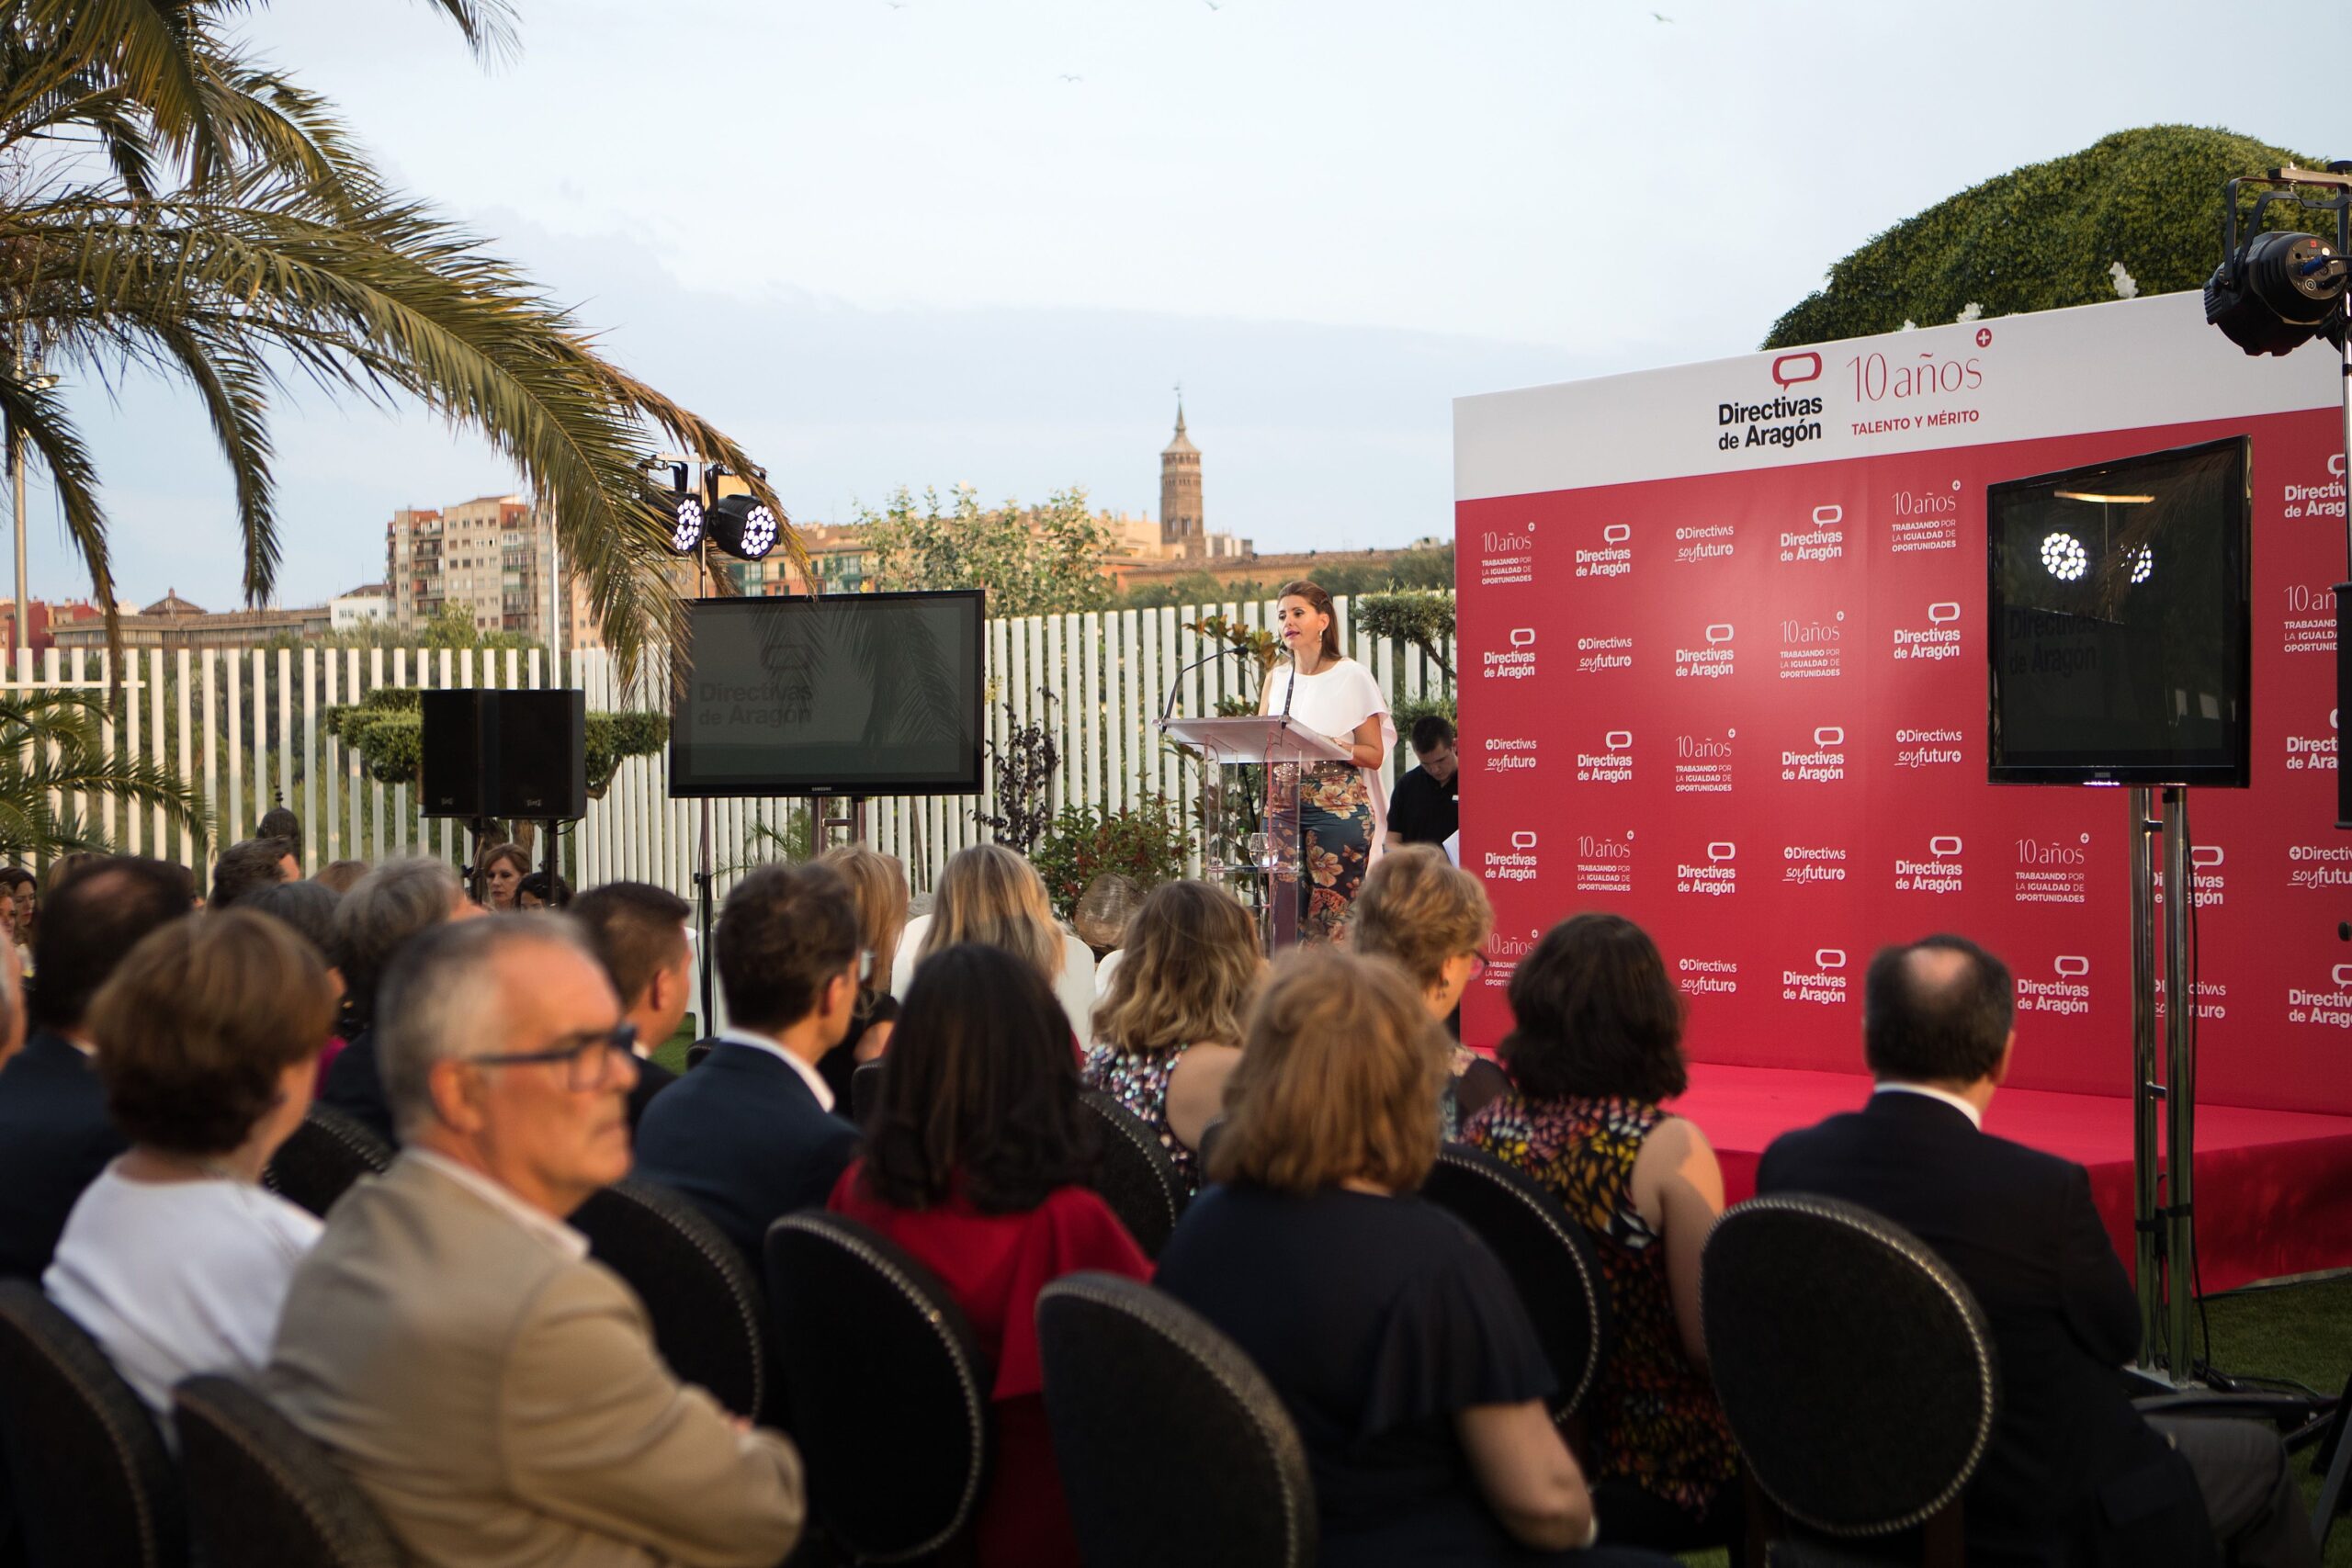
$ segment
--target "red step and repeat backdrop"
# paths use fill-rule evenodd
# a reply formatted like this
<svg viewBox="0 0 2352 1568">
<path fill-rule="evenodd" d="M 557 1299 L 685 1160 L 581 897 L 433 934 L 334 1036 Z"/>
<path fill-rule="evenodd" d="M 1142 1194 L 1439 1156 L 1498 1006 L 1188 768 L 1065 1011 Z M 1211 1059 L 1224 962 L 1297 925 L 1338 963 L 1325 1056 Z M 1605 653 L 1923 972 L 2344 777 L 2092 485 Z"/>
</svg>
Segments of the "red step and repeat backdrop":
<svg viewBox="0 0 2352 1568">
<path fill-rule="evenodd" d="M 2210 1103 L 2352 1113 L 2352 951 L 2335 931 L 2352 912 L 2352 834 L 2335 830 L 2333 584 L 2345 574 L 2345 493 L 2335 359 L 2324 344 L 2281 360 L 2250 361 L 2204 323 L 2196 296 L 2181 295 L 1927 330 L 1457 402 L 1457 583 L 1461 596 L 1464 864 L 1482 874 L 1498 911 L 1489 973 L 1465 1010 L 1465 1037 L 1489 1046 L 1510 1027 L 1503 994 L 1516 960 L 1550 924 L 1582 908 L 1622 911 L 1652 931 L 1691 1004 L 1688 1048 L 1694 1061 L 1859 1071 L 1861 973 L 1876 946 L 1936 931 L 1961 931 L 2003 953 L 2018 978 L 2019 1087 L 2122 1095 L 2131 1086 L 2127 805 L 2120 789 L 1993 786 L 1985 783 L 1985 487 L 1996 481 L 2242 433 L 2254 438 L 2254 787 L 2190 791 L 2200 958 L 2200 1098 Z"/>
</svg>

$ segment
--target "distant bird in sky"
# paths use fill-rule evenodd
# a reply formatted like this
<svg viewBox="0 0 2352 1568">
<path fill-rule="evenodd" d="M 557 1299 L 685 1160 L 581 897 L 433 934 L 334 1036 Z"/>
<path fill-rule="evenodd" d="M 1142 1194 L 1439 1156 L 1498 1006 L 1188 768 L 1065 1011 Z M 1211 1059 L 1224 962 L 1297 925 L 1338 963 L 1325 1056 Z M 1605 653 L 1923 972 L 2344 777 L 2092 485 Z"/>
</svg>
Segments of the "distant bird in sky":
<svg viewBox="0 0 2352 1568">
<path fill-rule="evenodd" d="M 1071 73 L 1060 73 L 1059 80 L 1067 84 L 1072 84 L 1081 82 L 1085 79 L 1081 75 Z"/>
<path fill-rule="evenodd" d="M 1655 20 L 1663 24 L 1670 24 L 1674 23 L 1674 18 L 1654 10 L 1651 14 Z"/>
<path fill-rule="evenodd" d="M 1208 8 L 1214 11 L 1221 10 L 1223 6 L 1218 0 L 1203 0 Z"/>
</svg>

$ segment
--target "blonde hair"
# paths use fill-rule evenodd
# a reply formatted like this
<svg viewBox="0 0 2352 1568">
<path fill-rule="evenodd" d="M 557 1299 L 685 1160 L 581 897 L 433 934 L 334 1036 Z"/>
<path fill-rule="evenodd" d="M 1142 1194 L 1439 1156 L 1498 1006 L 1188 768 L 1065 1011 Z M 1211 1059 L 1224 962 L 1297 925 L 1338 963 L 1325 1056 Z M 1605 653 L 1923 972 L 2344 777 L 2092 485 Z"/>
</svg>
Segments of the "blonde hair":
<svg viewBox="0 0 2352 1568">
<path fill-rule="evenodd" d="M 908 919 L 910 892 L 902 862 L 861 844 L 845 844 L 827 850 L 818 859 L 839 872 L 849 886 L 856 911 L 860 946 L 873 954 L 871 988 L 887 988 L 897 950 Z"/>
<path fill-rule="evenodd" d="M 1224 1089 L 1226 1131 L 1212 1147 L 1210 1179 L 1250 1183 L 1304 1196 L 1359 1179 L 1396 1192 L 1417 1189 L 1434 1163 L 1439 1149 L 1439 1099 L 1451 1058 L 1443 1032 L 1397 967 L 1327 947 L 1295 950 L 1278 961 L 1250 1015 L 1242 1055 Z"/>
<path fill-rule="evenodd" d="M 946 861 L 934 889 L 932 919 L 917 955 L 917 963 L 956 943 L 968 942 L 1000 948 L 1030 964 L 1051 987 L 1060 979 L 1065 961 L 1064 941 L 1043 881 L 1025 859 L 1000 844 L 978 844 L 959 851 Z"/>
<path fill-rule="evenodd" d="M 1242 1037 L 1241 1017 L 1263 969 L 1256 928 L 1248 911 L 1227 891 L 1199 881 L 1178 881 L 1151 892 L 1128 926 L 1128 939 L 1103 1000 L 1092 1011 L 1093 1031 L 1098 1041 L 1131 1052 L 1154 1052 L 1201 1043 L 1238 1044 Z"/>
<path fill-rule="evenodd" d="M 1442 983 L 1443 964 L 1454 955 L 1481 950 L 1493 928 L 1493 909 L 1477 878 L 1452 864 L 1438 847 L 1419 843 L 1389 850 L 1364 876 L 1353 905 L 1351 944 L 1357 953 L 1395 962 L 1426 992 Z"/>
</svg>

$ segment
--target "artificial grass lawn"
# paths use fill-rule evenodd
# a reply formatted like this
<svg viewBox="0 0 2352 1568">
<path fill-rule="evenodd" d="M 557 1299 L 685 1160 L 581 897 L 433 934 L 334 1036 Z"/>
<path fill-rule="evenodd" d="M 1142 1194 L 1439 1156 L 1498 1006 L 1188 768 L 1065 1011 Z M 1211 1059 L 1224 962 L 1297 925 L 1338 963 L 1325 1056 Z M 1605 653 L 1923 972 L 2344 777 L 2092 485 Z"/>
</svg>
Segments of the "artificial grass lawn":
<svg viewBox="0 0 2352 1568">
<path fill-rule="evenodd" d="M 2209 1298 L 2207 1305 L 2211 1335 L 2211 1359 L 2214 1366 L 2231 1375 L 2292 1379 L 2331 1394 L 2341 1393 L 2352 1371 L 2352 1274 L 2245 1291 Z M 2338 1517 L 2324 1560 L 2326 1568 L 2352 1568 L 2352 1517 Z M 2301 1480 L 2307 1507 L 2315 1500 L 2321 1478 L 2311 1472 L 2315 1449 L 2308 1448 L 2289 1457 Z M 1688 1554 L 1679 1560 L 1694 1568 L 1727 1568 L 1727 1553 L 1720 1551 Z"/>
</svg>

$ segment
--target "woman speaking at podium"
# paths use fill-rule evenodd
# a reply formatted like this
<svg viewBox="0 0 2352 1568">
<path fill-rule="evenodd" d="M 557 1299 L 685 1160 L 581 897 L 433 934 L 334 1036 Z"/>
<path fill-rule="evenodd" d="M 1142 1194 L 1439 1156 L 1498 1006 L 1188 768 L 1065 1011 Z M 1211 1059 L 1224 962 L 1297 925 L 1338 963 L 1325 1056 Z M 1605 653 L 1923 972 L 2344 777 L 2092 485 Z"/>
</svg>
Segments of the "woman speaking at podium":
<svg viewBox="0 0 2352 1568">
<path fill-rule="evenodd" d="M 1376 773 L 1396 744 L 1396 734 L 1378 682 L 1363 665 L 1342 655 L 1332 597 L 1310 581 L 1287 583 L 1278 600 L 1278 632 L 1289 661 L 1276 666 L 1261 699 L 1261 713 L 1286 716 L 1352 751 L 1351 760 L 1303 764 L 1299 780 L 1299 818 L 1304 841 L 1300 940 L 1303 944 L 1331 942 L 1343 929 L 1364 873 L 1378 852 L 1385 824 Z"/>
</svg>

